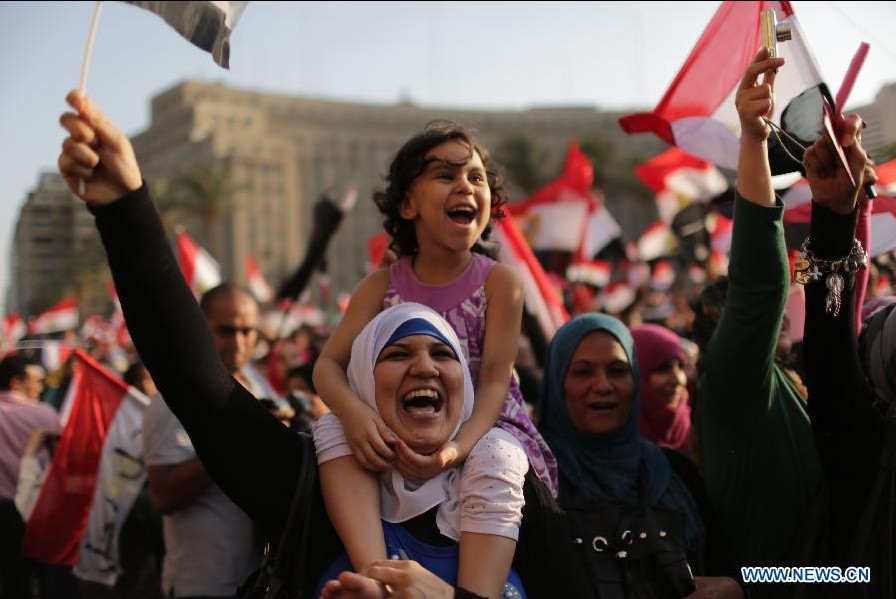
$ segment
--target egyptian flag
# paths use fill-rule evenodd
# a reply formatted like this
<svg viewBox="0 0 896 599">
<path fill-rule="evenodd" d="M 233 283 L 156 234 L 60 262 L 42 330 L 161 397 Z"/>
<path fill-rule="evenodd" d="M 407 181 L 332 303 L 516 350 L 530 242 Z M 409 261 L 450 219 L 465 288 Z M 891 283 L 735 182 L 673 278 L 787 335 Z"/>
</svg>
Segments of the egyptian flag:
<svg viewBox="0 0 896 599">
<path fill-rule="evenodd" d="M 106 442 L 127 398 L 134 395 L 121 380 L 81 351 L 75 350 L 81 367 L 75 371 L 62 413 L 67 415 L 63 431 L 36 499 L 27 517 L 21 554 L 43 563 L 73 565 L 77 562 L 79 551 L 92 503 L 96 503 L 97 483 L 102 456 L 107 453 Z M 121 474 L 142 473 L 142 463 L 139 455 L 126 455 L 110 446 L 112 467 Z M 102 490 L 102 501 L 114 502 L 120 520 L 118 531 L 131 505 L 122 502 L 123 491 L 119 486 Z M 117 540 L 113 543 L 108 528 L 98 532 L 97 542 L 110 543 L 108 547 L 93 546 L 111 556 L 117 556 Z M 135 431 L 139 432 L 139 422 L 131 418 L 132 426 L 123 436 L 133 441 Z"/>
<path fill-rule="evenodd" d="M 604 287 L 610 282 L 612 271 L 610 263 L 600 260 L 594 260 L 590 261 L 577 262 L 570 265 L 567 269 L 566 276 L 567 280 L 571 282 L 586 283 L 595 287 Z"/>
<path fill-rule="evenodd" d="M 495 236 L 500 245 L 499 260 L 514 267 L 522 277 L 525 307 L 537 323 L 541 335 L 545 342 L 549 342 L 558 329 L 568 320 L 569 316 L 563 304 L 559 290 L 553 285 L 533 253 L 526 240 L 511 218 L 504 218 L 496 220 L 494 228 Z"/>
<path fill-rule="evenodd" d="M 79 313 L 77 303 L 74 298 L 65 298 L 44 311 L 30 321 L 28 327 L 29 333 L 33 335 L 40 334 L 47 334 L 76 329 L 79 321 Z"/>
<path fill-rule="evenodd" d="M 888 195 L 896 197 L 896 158 L 885 163 L 875 167 L 878 178 L 876 185 L 878 192 Z"/>
<path fill-rule="evenodd" d="M 265 279 L 255 258 L 251 255 L 247 255 L 246 264 L 246 268 L 247 280 L 249 289 L 257 301 L 262 304 L 270 303 L 274 295 L 274 291 Z"/>
<path fill-rule="evenodd" d="M 218 285 L 222 279 L 218 262 L 201 246 L 181 229 L 178 229 L 177 238 L 178 257 L 181 269 L 187 282 L 196 296 L 200 296 L 210 289 Z"/>
<path fill-rule="evenodd" d="M 651 290 L 663 292 L 668 291 L 672 286 L 675 280 L 676 274 L 674 268 L 669 260 L 659 260 L 653 264 L 650 282 Z"/>
<path fill-rule="evenodd" d="M 619 315 L 627 309 L 633 303 L 636 298 L 636 293 L 630 286 L 623 282 L 619 281 L 611 284 L 603 289 L 598 297 L 598 301 L 603 311 L 613 315 Z"/>
<path fill-rule="evenodd" d="M 660 257 L 672 255 L 677 249 L 677 242 L 669 226 L 662 221 L 655 221 L 645 229 L 638 241 L 638 252 L 641 260 L 646 261 L 651 261 Z"/>
<path fill-rule="evenodd" d="M 578 147 L 578 143 L 575 139 L 570 142 L 562 173 L 557 178 L 538 190 L 528 199 L 509 208 L 532 249 L 537 252 L 552 251 L 577 252 L 584 236 L 586 223 L 597 203 L 590 193 L 594 175 L 593 167 L 589 159 Z"/>
<path fill-rule="evenodd" d="M 645 185 L 656 194 L 657 206 L 661 219 L 669 224 L 679 212 L 693 202 L 707 202 L 728 189 L 728 182 L 715 166 L 708 162 L 690 155 L 679 148 L 673 147 L 646 162 L 635 167 L 635 172 Z"/>
<path fill-rule="evenodd" d="M 389 247 L 390 242 L 390 238 L 384 231 L 369 238 L 367 243 L 368 255 L 368 261 L 367 268 L 369 272 L 379 267 Z"/>
<path fill-rule="evenodd" d="M 133 1 L 125 0 L 125 3 L 139 7 L 158 15 L 182 36 L 196 46 L 212 54 L 214 61 L 223 68 L 229 69 L 230 35 L 249 1 L 186 1 L 170 2 L 148 1 Z"/>
<path fill-rule="evenodd" d="M 3 347 L 10 348 L 14 346 L 16 342 L 24 336 L 26 332 L 26 326 L 19 313 L 15 312 L 3 318 L 2 324 Z"/>
<path fill-rule="evenodd" d="M 652 112 L 628 115 L 620 119 L 621 126 L 628 133 L 650 132 L 690 154 L 731 170 L 737 170 L 739 147 L 739 119 L 733 102 L 738 85 L 761 45 L 760 12 L 766 9 L 775 9 L 778 23 L 790 26 L 793 39 L 778 43 L 778 54 L 787 60 L 775 82 L 775 114 L 770 119 L 807 147 L 820 137 L 824 126 L 824 100 L 833 108 L 835 103 L 805 38 L 790 2 L 738 2 L 730 0 L 723 2 L 664 96 Z M 786 148 L 795 159 L 789 158 L 774 134 L 769 138 L 769 154 L 773 175 L 800 170 L 803 151 L 782 135 Z"/>
</svg>

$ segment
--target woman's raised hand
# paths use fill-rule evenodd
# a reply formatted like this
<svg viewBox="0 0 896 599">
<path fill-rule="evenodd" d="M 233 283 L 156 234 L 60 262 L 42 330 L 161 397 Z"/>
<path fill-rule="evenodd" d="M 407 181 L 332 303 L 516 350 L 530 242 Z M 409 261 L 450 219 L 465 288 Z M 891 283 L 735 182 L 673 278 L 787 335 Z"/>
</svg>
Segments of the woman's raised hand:
<svg viewBox="0 0 896 599">
<path fill-rule="evenodd" d="M 761 142 L 767 140 L 770 133 L 770 128 L 764 120 L 771 118 L 774 110 L 774 85 L 777 69 L 784 65 L 784 58 L 767 59 L 767 51 L 764 47 L 757 54 L 753 62 L 746 71 L 737 91 L 735 102 L 742 129 L 741 138 Z M 762 75 L 762 83 L 758 82 Z"/>
<path fill-rule="evenodd" d="M 131 143 L 82 92 L 72 91 L 66 97 L 67 102 L 76 112 L 65 112 L 59 121 L 69 134 L 63 142 L 58 164 L 60 172 L 73 193 L 90 205 L 101 205 L 110 203 L 125 194 L 138 189 L 142 186 L 142 178 Z"/>
</svg>

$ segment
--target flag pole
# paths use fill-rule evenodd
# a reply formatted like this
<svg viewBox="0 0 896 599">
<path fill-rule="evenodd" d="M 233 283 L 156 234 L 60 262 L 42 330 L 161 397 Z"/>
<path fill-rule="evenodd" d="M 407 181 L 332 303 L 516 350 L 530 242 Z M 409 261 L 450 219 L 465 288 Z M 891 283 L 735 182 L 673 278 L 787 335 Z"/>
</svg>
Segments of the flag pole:
<svg viewBox="0 0 896 599">
<path fill-rule="evenodd" d="M 102 0 L 97 0 L 94 9 L 91 21 L 83 58 L 78 90 L 83 95 L 85 91 L 87 78 L 96 31 L 102 5 Z M 86 192 L 86 182 L 83 178 L 79 178 L 79 194 L 83 196 Z"/>
<path fill-rule="evenodd" d="M 96 31 L 102 5 L 102 0 L 98 0 L 95 5 L 91 21 L 83 58 L 78 90 L 79 92 L 84 93 L 86 86 L 87 78 Z"/>
</svg>

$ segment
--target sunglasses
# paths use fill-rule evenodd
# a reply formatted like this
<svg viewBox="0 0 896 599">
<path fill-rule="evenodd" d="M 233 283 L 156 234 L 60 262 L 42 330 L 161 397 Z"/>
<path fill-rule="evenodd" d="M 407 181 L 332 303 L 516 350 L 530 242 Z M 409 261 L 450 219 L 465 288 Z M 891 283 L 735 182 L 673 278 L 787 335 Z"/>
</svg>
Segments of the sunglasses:
<svg viewBox="0 0 896 599">
<path fill-rule="evenodd" d="M 248 326 L 240 327 L 225 325 L 218 325 L 215 330 L 216 333 L 221 336 L 228 337 L 240 334 L 244 336 L 248 336 L 253 333 L 257 332 L 257 328 Z"/>
</svg>

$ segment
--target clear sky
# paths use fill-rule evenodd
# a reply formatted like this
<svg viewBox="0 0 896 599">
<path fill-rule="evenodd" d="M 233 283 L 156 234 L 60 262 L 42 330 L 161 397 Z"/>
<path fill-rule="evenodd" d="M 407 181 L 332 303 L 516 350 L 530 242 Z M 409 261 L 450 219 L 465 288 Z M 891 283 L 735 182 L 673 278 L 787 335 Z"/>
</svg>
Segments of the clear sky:
<svg viewBox="0 0 896 599">
<path fill-rule="evenodd" d="M 494 108 L 521 108 L 540 105 L 583 105 L 614 109 L 651 108 L 659 100 L 718 6 L 720 2 L 250 2 L 233 34 L 230 73 L 215 65 L 210 56 L 187 42 L 155 15 L 118 2 L 104 2 L 87 87 L 88 93 L 129 136 L 147 127 L 149 98 L 185 79 L 215 81 L 250 89 L 388 104 L 406 98 L 422 105 Z M 4 138 L 0 171 L 0 309 L 5 295 L 12 230 L 27 193 L 35 188 L 40 170 L 54 170 L 63 133 L 56 120 L 65 108 L 64 94 L 77 86 L 93 2 L 0 2 L 0 130 Z M 896 80 L 896 41 L 891 37 L 896 17 L 895 2 L 792 2 L 828 83 L 835 91 L 859 42 L 868 41 L 872 48 L 850 100 L 853 105 L 869 103 L 882 85 Z"/>
</svg>

